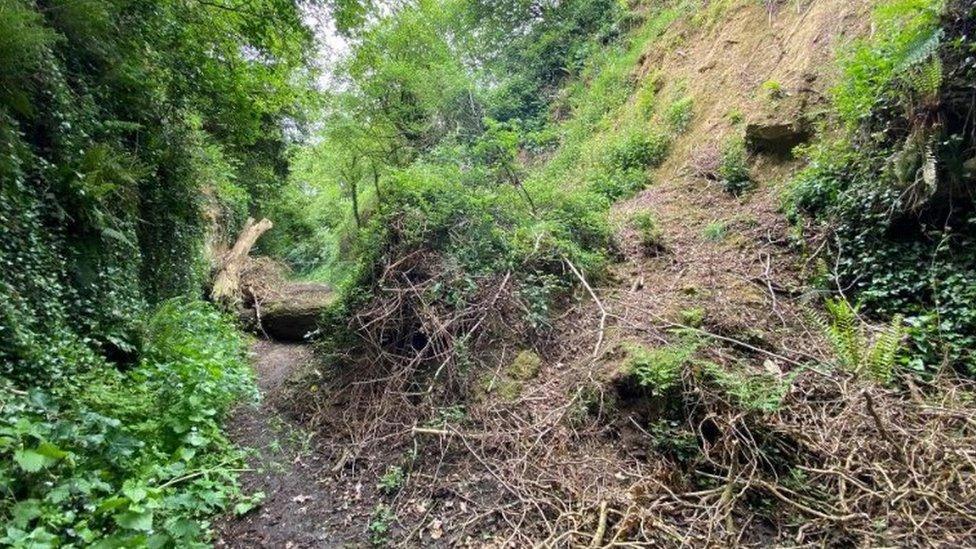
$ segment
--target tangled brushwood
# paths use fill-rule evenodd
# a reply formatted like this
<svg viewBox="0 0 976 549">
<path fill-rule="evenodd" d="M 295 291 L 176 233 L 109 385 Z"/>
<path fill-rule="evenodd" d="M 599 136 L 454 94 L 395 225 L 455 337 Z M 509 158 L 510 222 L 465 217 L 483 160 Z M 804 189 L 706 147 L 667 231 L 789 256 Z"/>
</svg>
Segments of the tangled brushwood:
<svg viewBox="0 0 976 549">
<path fill-rule="evenodd" d="M 668 150 L 616 124 L 592 169 L 614 168 L 598 179 L 577 168 L 580 148 L 560 149 L 552 162 L 583 189 L 559 195 L 557 182 L 509 171 L 515 155 L 500 155 L 509 180 L 498 182 L 451 163 L 422 162 L 390 172 L 373 211 L 365 210 L 349 243 L 355 263 L 322 329 L 323 369 L 308 372 L 294 408 L 331 443 L 332 473 L 379 501 L 367 528 L 376 541 L 392 538 L 407 546 L 427 544 L 568 547 L 655 546 L 976 546 L 976 386 L 965 377 L 972 357 L 972 180 L 964 165 L 973 152 L 971 112 L 958 98 L 971 96 L 972 10 L 959 2 L 909 1 L 885 2 L 883 31 L 854 44 L 842 62 L 844 85 L 834 92 L 835 117 L 848 130 L 843 142 L 810 145 L 811 164 L 792 186 L 789 205 L 797 225 L 833 237 L 799 261 L 801 243 L 767 203 L 768 183 L 737 140 L 703 153 L 690 164 L 700 179 L 725 180 L 736 200 L 666 179 L 631 204 L 666 215 L 633 217 L 621 234 L 626 265 L 600 280 L 611 245 L 604 219 L 608 202 L 637 193 Z M 930 98 L 934 88 L 955 106 L 941 128 L 958 148 L 916 146 L 905 124 L 913 112 L 948 111 Z M 946 218 L 919 212 L 921 184 L 929 185 L 930 207 L 949 195 L 956 226 L 932 233 L 917 224 Z M 673 137 L 694 122 L 692 102 L 675 108 Z M 758 219 L 736 223 L 715 202 L 756 214 Z M 821 270 L 822 287 L 807 288 L 799 271 Z M 873 143 L 879 123 L 891 142 Z M 932 178 L 954 185 L 946 196 Z M 507 129 L 495 136 L 515 148 Z M 824 257 L 837 257 L 831 273 Z M 915 177 L 900 182 L 898 169 Z"/>
</svg>

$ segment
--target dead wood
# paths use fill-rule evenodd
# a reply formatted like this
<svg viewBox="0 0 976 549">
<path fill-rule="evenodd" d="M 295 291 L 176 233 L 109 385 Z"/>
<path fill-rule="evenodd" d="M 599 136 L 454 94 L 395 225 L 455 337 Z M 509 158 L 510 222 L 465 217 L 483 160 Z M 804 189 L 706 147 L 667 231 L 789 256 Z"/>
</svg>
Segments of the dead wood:
<svg viewBox="0 0 976 549">
<path fill-rule="evenodd" d="M 241 287 L 241 274 L 251 249 L 262 234 L 273 227 L 272 222 L 266 218 L 257 223 L 253 218 L 248 218 L 232 249 L 221 258 L 214 280 L 211 292 L 211 297 L 213 301 L 229 308 L 237 306 L 243 302 L 243 293 Z"/>
</svg>

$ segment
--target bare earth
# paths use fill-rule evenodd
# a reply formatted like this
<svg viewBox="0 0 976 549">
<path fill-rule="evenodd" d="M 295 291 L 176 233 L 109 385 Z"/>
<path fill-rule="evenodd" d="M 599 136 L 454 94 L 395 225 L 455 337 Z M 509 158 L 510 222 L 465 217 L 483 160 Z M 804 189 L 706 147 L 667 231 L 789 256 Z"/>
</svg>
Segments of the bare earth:
<svg viewBox="0 0 976 549">
<path fill-rule="evenodd" d="M 248 459 L 250 470 L 241 476 L 245 493 L 264 492 L 264 503 L 242 516 L 222 519 L 217 524 L 216 546 L 232 548 L 290 548 L 356 546 L 362 545 L 365 538 L 364 526 L 369 520 L 349 507 L 360 495 L 337 487 L 332 470 L 333 460 L 328 449 L 320 446 L 314 438 L 283 412 L 287 381 L 292 372 L 307 366 L 312 359 L 311 347 L 303 344 L 289 344 L 261 340 L 252 347 L 253 362 L 263 399 L 257 407 L 243 406 L 236 411 L 227 428 L 233 442 L 254 452 Z"/>
</svg>

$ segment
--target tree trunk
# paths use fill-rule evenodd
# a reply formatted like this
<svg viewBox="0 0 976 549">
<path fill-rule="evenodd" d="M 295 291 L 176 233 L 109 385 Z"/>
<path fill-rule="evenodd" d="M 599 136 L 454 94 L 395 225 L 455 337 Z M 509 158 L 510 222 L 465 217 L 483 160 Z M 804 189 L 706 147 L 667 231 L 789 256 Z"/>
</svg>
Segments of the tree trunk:
<svg viewBox="0 0 976 549">
<path fill-rule="evenodd" d="M 233 248 L 222 258 L 215 277 L 211 293 L 212 300 L 221 305 L 230 308 L 240 304 L 243 299 L 240 283 L 241 271 L 251 249 L 262 234 L 273 227 L 273 223 L 266 218 L 256 223 L 253 218 L 248 218 Z"/>
<path fill-rule="evenodd" d="M 350 183 L 351 190 L 352 208 L 357 229 L 361 227 L 362 224 L 359 210 L 358 199 L 358 183 Z"/>
</svg>

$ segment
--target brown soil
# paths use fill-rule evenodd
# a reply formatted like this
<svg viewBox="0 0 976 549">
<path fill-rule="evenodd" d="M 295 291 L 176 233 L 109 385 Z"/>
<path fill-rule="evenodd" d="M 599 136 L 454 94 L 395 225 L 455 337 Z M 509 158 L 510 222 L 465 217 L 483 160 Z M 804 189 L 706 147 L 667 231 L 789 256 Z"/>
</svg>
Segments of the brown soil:
<svg viewBox="0 0 976 549">
<path fill-rule="evenodd" d="M 309 367 L 313 357 L 310 345 L 280 343 L 262 340 L 253 345 L 253 362 L 262 398 L 260 405 L 242 407 L 235 412 L 227 428 L 232 441 L 251 451 L 248 461 L 250 470 L 241 476 L 243 488 L 246 494 L 265 493 L 263 503 L 244 515 L 221 519 L 216 526 L 216 546 L 232 548 L 289 548 L 355 546 L 365 544 L 368 538 L 365 529 L 372 507 L 361 505 L 373 485 L 361 482 L 354 473 L 340 470 L 338 474 L 333 472 L 333 452 L 314 435 L 306 431 L 284 412 L 288 381 L 293 372 Z"/>
</svg>

